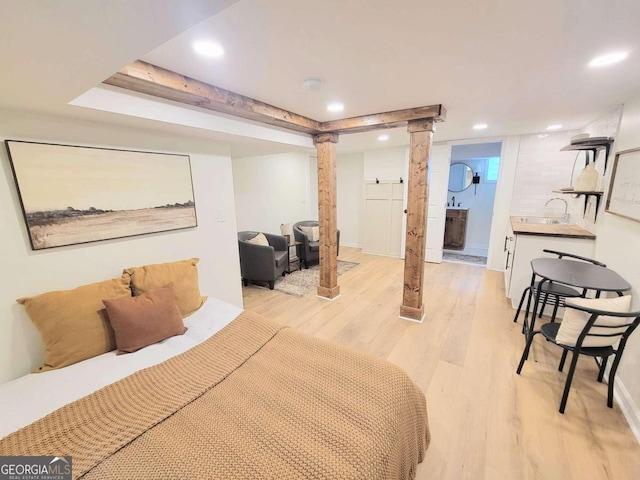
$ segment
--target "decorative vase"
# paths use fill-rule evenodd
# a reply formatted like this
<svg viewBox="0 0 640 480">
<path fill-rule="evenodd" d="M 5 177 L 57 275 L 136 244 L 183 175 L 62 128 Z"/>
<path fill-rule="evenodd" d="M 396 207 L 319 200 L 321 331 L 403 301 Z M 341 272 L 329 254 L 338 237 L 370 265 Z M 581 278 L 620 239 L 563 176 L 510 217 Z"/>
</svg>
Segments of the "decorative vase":
<svg viewBox="0 0 640 480">
<path fill-rule="evenodd" d="M 574 190 L 577 191 L 595 191 L 597 187 L 599 175 L 595 168 L 595 164 L 596 163 L 592 162 L 585 167 L 577 178 L 576 183 Z"/>
</svg>

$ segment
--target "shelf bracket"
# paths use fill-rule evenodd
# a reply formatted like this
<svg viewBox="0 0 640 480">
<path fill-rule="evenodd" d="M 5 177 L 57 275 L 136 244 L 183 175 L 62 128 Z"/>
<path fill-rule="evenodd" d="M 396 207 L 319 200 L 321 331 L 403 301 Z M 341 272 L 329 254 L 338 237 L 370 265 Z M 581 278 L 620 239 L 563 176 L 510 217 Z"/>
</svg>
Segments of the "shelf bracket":
<svg viewBox="0 0 640 480">
<path fill-rule="evenodd" d="M 594 224 L 597 220 L 597 218 L 601 201 L 602 193 L 600 192 L 591 192 L 587 193 L 581 193 L 577 196 L 584 195 L 584 200 L 583 219 L 586 215 L 587 210 L 589 197 L 593 196 L 596 200 L 596 209 L 594 215 Z"/>
<path fill-rule="evenodd" d="M 610 150 L 610 144 L 606 144 L 608 145 L 605 145 L 605 153 L 604 164 L 603 177 L 606 173 L 607 167 Z"/>
</svg>

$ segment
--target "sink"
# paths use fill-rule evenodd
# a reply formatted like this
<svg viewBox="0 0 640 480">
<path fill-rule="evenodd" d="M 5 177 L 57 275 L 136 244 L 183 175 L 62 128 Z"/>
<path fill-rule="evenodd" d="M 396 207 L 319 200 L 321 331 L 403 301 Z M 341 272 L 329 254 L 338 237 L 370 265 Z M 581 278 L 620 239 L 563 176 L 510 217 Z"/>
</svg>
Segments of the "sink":
<svg viewBox="0 0 640 480">
<path fill-rule="evenodd" d="M 517 221 L 521 223 L 538 224 L 568 224 L 569 222 L 563 218 L 555 217 L 543 217 L 528 216 L 524 217 L 516 217 Z"/>
</svg>

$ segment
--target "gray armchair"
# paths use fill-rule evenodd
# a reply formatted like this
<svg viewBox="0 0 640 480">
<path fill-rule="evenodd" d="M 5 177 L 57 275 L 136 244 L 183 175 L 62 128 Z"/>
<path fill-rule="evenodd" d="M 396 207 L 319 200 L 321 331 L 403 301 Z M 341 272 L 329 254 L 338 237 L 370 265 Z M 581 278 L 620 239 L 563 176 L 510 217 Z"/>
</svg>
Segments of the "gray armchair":
<svg viewBox="0 0 640 480">
<path fill-rule="evenodd" d="M 263 233 L 269 242 L 269 246 L 258 245 L 247 242 L 261 232 L 245 231 L 243 232 L 238 232 L 238 237 L 240 261 L 241 273 L 243 283 L 246 287 L 249 281 L 256 282 L 268 282 L 269 288 L 273 291 L 275 280 L 280 276 L 284 276 L 289 267 L 288 263 L 289 257 L 288 253 L 287 242 L 284 236 L 265 233 Z"/>
<path fill-rule="evenodd" d="M 310 263 L 315 263 L 319 261 L 319 241 L 311 241 L 308 235 L 299 228 L 302 226 L 317 226 L 319 225 L 318 221 L 312 220 L 307 221 L 301 221 L 296 223 L 292 226 L 294 234 L 295 240 L 302 243 L 297 248 L 297 254 L 300 260 L 302 266 L 303 263 L 306 269 L 308 268 Z M 339 254 L 340 234 L 340 230 L 337 230 L 337 254 Z"/>
</svg>

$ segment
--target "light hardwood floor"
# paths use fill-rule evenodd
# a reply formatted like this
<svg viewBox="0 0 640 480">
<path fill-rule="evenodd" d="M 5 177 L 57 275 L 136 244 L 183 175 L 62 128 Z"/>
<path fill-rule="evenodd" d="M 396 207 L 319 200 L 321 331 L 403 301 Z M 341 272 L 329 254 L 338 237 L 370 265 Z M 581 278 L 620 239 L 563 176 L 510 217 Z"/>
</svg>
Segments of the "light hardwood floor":
<svg viewBox="0 0 640 480">
<path fill-rule="evenodd" d="M 338 278 L 342 296 L 332 302 L 318 298 L 315 293 L 299 298 L 249 285 L 243 289 L 245 307 L 310 334 L 356 348 L 388 360 L 404 368 L 426 394 L 432 439 L 425 459 L 418 469 L 417 479 L 510 479 L 616 479 L 640 479 L 640 449 L 617 404 L 610 410 L 606 405 L 606 384 L 597 384 L 595 363 L 585 357 L 579 362 L 565 415 L 557 413 L 566 375 L 557 371 L 561 350 L 538 337 L 520 377 L 515 372 L 525 342 L 518 324 L 512 323 L 514 313 L 505 298 L 502 273 L 486 270 L 482 267 L 451 263 L 425 264 L 425 322 L 418 324 L 398 319 L 402 290 L 403 262 L 399 259 L 363 254 L 358 249 L 341 247 L 340 259 L 361 263 Z"/>
</svg>

